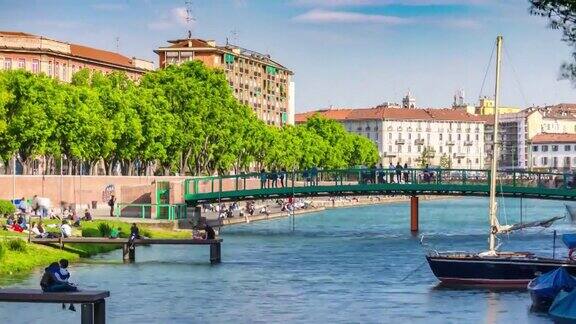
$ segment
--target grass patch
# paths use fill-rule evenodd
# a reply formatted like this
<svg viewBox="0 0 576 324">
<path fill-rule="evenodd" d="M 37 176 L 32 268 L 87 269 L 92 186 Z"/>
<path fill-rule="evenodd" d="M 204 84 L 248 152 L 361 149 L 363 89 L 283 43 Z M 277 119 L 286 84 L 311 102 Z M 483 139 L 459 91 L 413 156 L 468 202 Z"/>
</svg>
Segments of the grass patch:
<svg viewBox="0 0 576 324">
<path fill-rule="evenodd" d="M 0 230 L 0 278 L 24 278 L 37 267 L 46 267 L 52 262 L 65 258 L 72 262 L 84 257 L 89 257 L 101 253 L 105 253 L 121 248 L 121 244 L 66 244 L 64 249 L 27 243 L 28 234 L 24 234 Z M 80 228 L 74 228 L 74 235 L 81 235 L 85 237 L 103 237 L 101 228 L 106 228 L 106 233 L 113 228 L 119 229 L 120 237 L 125 238 L 129 236 L 131 223 L 114 220 L 97 220 L 88 222 L 82 222 Z M 190 231 L 171 230 L 147 226 L 146 224 L 138 224 L 141 235 L 151 238 L 190 238 Z M 52 232 L 59 233 L 58 227 L 47 227 L 48 224 L 61 224 L 59 220 L 42 220 L 46 230 Z M 4 223 L 5 219 L 0 219 L 0 224 Z"/>
</svg>

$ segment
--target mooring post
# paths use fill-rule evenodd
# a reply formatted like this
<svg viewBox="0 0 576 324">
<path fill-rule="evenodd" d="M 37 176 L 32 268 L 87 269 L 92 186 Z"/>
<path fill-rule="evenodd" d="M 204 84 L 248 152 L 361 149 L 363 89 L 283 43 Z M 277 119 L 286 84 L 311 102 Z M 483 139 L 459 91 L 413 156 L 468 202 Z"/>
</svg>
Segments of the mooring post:
<svg viewBox="0 0 576 324">
<path fill-rule="evenodd" d="M 135 260 L 135 246 L 131 247 L 130 244 L 124 244 L 123 247 L 123 261 L 126 262 L 134 262 Z"/>
<path fill-rule="evenodd" d="M 214 243 L 210 244 L 210 260 L 211 264 L 216 264 L 221 262 L 221 243 L 219 242 Z"/>
<path fill-rule="evenodd" d="M 419 230 L 419 197 L 417 196 L 411 196 L 410 203 L 411 201 L 411 209 L 410 228 L 411 232 L 418 232 Z"/>
</svg>

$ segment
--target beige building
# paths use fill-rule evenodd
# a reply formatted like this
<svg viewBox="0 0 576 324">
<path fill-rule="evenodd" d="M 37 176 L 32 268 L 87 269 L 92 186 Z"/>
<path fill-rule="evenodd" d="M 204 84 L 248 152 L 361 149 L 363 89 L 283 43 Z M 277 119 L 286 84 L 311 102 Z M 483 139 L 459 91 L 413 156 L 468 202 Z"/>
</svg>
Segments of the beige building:
<svg viewBox="0 0 576 324">
<path fill-rule="evenodd" d="M 168 41 L 171 45 L 159 48 L 153 52 L 158 54 L 160 68 L 193 60 L 200 60 L 207 66 L 223 69 L 234 94 L 236 98 L 244 104 L 251 106 L 260 119 L 271 125 L 283 125 L 293 123 L 294 115 L 294 84 L 292 80 L 293 73 L 285 67 L 272 59 L 269 55 L 262 54 L 236 46 L 228 44 L 221 46 L 217 45 L 215 41 L 189 38 Z"/>
<path fill-rule="evenodd" d="M 531 161 L 531 152 L 530 148 L 533 138 L 539 134 L 558 133 L 576 134 L 576 105 L 568 104 L 559 104 L 559 105 L 543 107 L 532 107 L 516 113 L 500 115 L 500 137 L 501 147 L 500 166 L 503 168 L 519 168 L 523 169 L 531 167 L 529 161 Z M 486 150 L 487 164 L 492 156 L 492 132 L 493 116 L 485 116 L 488 123 L 486 145 Z"/>
<path fill-rule="evenodd" d="M 116 71 L 125 72 L 132 80 L 137 80 L 146 72 L 154 68 L 153 63 L 135 58 L 129 58 L 120 54 L 82 45 L 53 40 L 45 37 L 19 32 L 0 31 L 0 68 L 5 70 L 22 69 L 35 73 L 42 73 L 65 82 L 70 82 L 74 73 L 84 68 L 105 73 Z"/>
<path fill-rule="evenodd" d="M 568 170 L 573 169 L 576 165 L 576 134 L 558 133 L 544 133 L 536 135 L 532 139 L 531 148 L 531 167 L 535 169 L 544 170 Z"/>
<path fill-rule="evenodd" d="M 484 120 L 477 116 L 472 115 L 460 110 L 448 109 L 426 109 L 379 106 L 374 108 L 362 109 L 332 109 L 313 111 L 296 115 L 296 123 L 302 123 L 315 114 L 320 114 L 327 118 L 341 122 L 348 131 L 365 136 L 370 139 L 377 145 L 383 164 L 395 163 L 407 164 L 412 167 L 416 167 L 423 151 L 427 149 L 433 151 L 430 165 L 440 165 L 440 161 L 443 155 L 451 161 L 451 168 L 484 169 Z"/>
</svg>

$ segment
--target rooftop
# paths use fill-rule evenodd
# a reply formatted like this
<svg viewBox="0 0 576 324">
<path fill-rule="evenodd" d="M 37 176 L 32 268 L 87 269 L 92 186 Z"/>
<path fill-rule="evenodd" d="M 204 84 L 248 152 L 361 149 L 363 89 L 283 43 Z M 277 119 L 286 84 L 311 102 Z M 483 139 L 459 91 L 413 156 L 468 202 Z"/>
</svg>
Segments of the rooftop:
<svg viewBox="0 0 576 324">
<path fill-rule="evenodd" d="M 534 144 L 555 143 L 576 143 L 576 134 L 558 133 L 544 133 L 536 135 L 535 135 L 532 140 L 533 145 Z"/>
<path fill-rule="evenodd" d="M 424 109 L 402 108 L 395 108 L 378 106 L 378 107 L 358 109 L 345 108 L 335 109 L 326 109 L 296 114 L 295 119 L 295 123 L 302 123 L 315 114 L 319 114 L 327 118 L 340 121 L 381 120 L 427 120 L 450 121 L 485 122 L 485 120 L 479 116 L 470 114 L 462 110 L 446 109 L 436 109 L 430 108 Z"/>
<path fill-rule="evenodd" d="M 133 59 L 114 52 L 94 48 L 82 45 L 54 40 L 41 36 L 21 32 L 7 31 L 0 31 L 0 37 L 17 38 L 28 38 L 53 41 L 64 45 L 68 45 L 70 50 L 67 52 L 41 47 L 35 49 L 39 49 L 62 53 L 94 61 L 99 61 L 105 63 L 132 68 L 136 68 L 133 63 Z"/>
</svg>

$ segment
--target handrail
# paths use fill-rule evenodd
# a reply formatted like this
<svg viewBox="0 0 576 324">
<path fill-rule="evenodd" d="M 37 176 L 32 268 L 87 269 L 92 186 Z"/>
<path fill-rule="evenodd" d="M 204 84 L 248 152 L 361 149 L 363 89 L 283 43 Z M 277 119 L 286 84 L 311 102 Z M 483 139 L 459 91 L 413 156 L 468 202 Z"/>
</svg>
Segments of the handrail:
<svg viewBox="0 0 576 324">
<path fill-rule="evenodd" d="M 325 187 L 327 181 L 336 186 L 343 186 L 355 183 L 368 185 L 395 182 L 408 183 L 479 185 L 488 183 L 490 175 L 488 169 L 443 169 L 439 167 L 421 168 L 410 168 L 398 170 L 394 168 L 384 167 L 386 168 L 361 168 L 316 170 L 282 171 L 260 173 L 260 172 L 243 173 L 232 175 L 198 177 L 185 179 L 184 184 L 184 192 L 185 198 L 195 194 L 218 193 L 219 195 L 224 192 L 287 187 L 317 186 L 321 182 Z M 498 174 L 499 180 L 503 185 L 511 185 L 515 187 L 541 187 L 570 189 L 576 186 L 576 175 L 560 172 L 538 172 L 523 170 L 500 170 Z M 280 173 L 284 175 L 284 184 L 279 179 Z"/>
<path fill-rule="evenodd" d="M 144 219 L 146 216 L 146 207 L 150 208 L 155 207 L 159 209 L 164 208 L 168 208 L 168 220 L 173 220 L 183 218 L 186 218 L 187 204 L 183 203 L 170 204 L 162 203 L 157 203 L 153 204 L 151 203 L 147 204 L 131 203 L 117 203 L 117 207 L 114 212 L 116 217 L 119 218 L 123 208 L 138 207 L 140 208 L 140 217 Z M 159 219 L 157 209 L 156 214 L 156 219 Z M 182 218 L 181 215 L 184 214 Z"/>
</svg>

